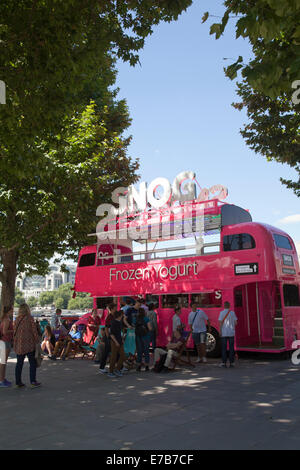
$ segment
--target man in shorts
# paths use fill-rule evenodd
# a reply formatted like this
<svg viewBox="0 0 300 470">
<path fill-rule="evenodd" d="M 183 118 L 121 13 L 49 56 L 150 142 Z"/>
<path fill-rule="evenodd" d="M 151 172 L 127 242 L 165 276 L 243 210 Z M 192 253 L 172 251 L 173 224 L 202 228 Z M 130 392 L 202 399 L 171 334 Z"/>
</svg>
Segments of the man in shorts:
<svg viewBox="0 0 300 470">
<path fill-rule="evenodd" d="M 210 332 L 210 322 L 207 316 L 204 311 L 198 308 L 196 303 L 192 303 L 191 306 L 192 310 L 188 317 L 188 324 L 190 325 L 192 333 L 192 337 L 195 345 L 197 349 L 198 357 L 196 361 L 197 363 L 201 362 L 205 363 L 207 362 L 206 355 L 206 341 L 207 327 Z"/>
</svg>

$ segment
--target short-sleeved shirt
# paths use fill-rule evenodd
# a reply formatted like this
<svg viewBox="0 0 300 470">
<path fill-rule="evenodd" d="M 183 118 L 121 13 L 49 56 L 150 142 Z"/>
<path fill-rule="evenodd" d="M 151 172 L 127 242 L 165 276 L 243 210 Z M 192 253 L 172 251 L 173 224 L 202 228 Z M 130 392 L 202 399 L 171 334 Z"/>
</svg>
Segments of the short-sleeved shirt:
<svg viewBox="0 0 300 470">
<path fill-rule="evenodd" d="M 221 335 L 225 337 L 231 337 L 235 335 L 235 322 L 238 320 L 234 311 L 230 311 L 229 315 L 228 315 L 223 323 L 222 328 Z M 219 321 L 222 321 L 228 313 L 229 309 L 225 309 L 220 313 L 219 317 Z"/>
<path fill-rule="evenodd" d="M 179 315 L 175 314 L 173 317 L 172 321 L 173 325 L 173 333 L 176 329 L 177 331 L 177 327 L 182 325 L 181 318 L 180 319 Z"/>
<path fill-rule="evenodd" d="M 202 333 L 207 331 L 206 325 L 206 321 L 209 319 L 203 310 L 197 309 L 197 312 L 191 311 L 188 317 L 188 321 L 189 325 L 192 325 L 192 329 L 193 333 Z"/>
<path fill-rule="evenodd" d="M 113 319 L 110 326 L 110 334 L 113 335 L 120 345 L 121 343 L 122 345 L 122 332 L 123 324 L 122 320 L 119 320 Z"/>
<path fill-rule="evenodd" d="M 136 318 L 138 313 L 138 310 L 133 307 L 132 307 L 128 309 L 127 308 L 126 314 L 127 320 L 130 325 L 134 326 L 136 322 Z"/>
<path fill-rule="evenodd" d="M 70 331 L 69 334 L 71 337 L 71 338 L 75 340 L 76 339 L 80 339 L 81 337 L 81 332 L 77 331 Z"/>
</svg>

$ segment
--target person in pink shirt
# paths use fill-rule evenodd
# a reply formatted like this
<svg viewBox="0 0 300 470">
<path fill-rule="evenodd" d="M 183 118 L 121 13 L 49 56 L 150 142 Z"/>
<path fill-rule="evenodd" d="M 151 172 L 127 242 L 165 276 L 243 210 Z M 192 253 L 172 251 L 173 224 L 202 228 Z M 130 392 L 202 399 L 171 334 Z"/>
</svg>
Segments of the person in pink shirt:
<svg viewBox="0 0 300 470">
<path fill-rule="evenodd" d="M 84 342 L 88 344 L 90 344 L 90 343 L 94 336 L 95 340 L 96 339 L 101 321 L 100 317 L 98 315 L 97 309 L 93 309 L 89 318 L 88 319 L 88 323 L 86 329 L 86 331 L 84 337 Z"/>
</svg>

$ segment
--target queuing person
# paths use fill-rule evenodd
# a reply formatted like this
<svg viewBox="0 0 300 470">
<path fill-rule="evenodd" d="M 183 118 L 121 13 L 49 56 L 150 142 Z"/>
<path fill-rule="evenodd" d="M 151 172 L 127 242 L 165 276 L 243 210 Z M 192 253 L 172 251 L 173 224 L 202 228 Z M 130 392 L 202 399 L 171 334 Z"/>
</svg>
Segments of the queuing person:
<svg viewBox="0 0 300 470">
<path fill-rule="evenodd" d="M 13 337 L 13 307 L 9 306 L 10 307 L 3 307 L 0 318 L 0 372 L 0 387 L 3 388 L 11 387 L 12 383 L 5 378 L 7 360 L 12 347 Z"/>
<path fill-rule="evenodd" d="M 128 309 L 126 313 L 126 317 L 128 322 L 131 326 L 135 326 L 136 320 L 138 313 L 139 309 L 141 308 L 141 304 L 140 300 L 136 300 L 133 306 L 132 306 Z"/>
<path fill-rule="evenodd" d="M 103 325 L 102 324 L 99 328 L 97 337 L 98 343 L 96 349 L 94 364 L 99 364 L 101 363 L 102 355 L 104 354 L 105 348 L 105 326 Z"/>
<path fill-rule="evenodd" d="M 192 310 L 188 317 L 188 323 L 190 326 L 192 333 L 192 337 L 195 345 L 197 349 L 198 357 L 196 362 L 207 362 L 206 355 L 206 343 L 207 327 L 210 332 L 210 322 L 207 316 L 204 311 L 198 308 L 196 303 L 192 303 L 191 306 Z"/>
<path fill-rule="evenodd" d="M 155 312 L 154 305 L 155 304 L 151 303 L 149 305 L 149 310 L 147 316 L 149 319 L 151 327 L 150 336 L 150 343 L 152 346 L 153 350 L 155 350 L 156 346 L 156 340 L 158 332 L 158 326 L 157 317 L 157 313 Z"/>
<path fill-rule="evenodd" d="M 121 308 L 121 311 L 122 309 L 124 313 L 127 317 L 127 312 L 132 306 L 132 299 L 129 297 L 127 297 L 125 301 L 125 306 L 124 304 Z"/>
<path fill-rule="evenodd" d="M 40 341 L 34 319 L 31 315 L 30 308 L 26 303 L 20 305 L 17 318 L 14 323 L 14 347 L 17 357 L 17 362 L 15 370 L 16 385 L 19 389 L 25 386 L 21 379 L 24 360 L 27 355 L 30 366 L 30 380 L 32 388 L 36 388 L 42 384 L 36 381 L 36 367 L 35 350 Z"/>
<path fill-rule="evenodd" d="M 170 370 L 170 364 L 173 358 L 176 358 L 178 355 L 178 351 L 184 343 L 185 340 L 182 334 L 183 331 L 180 325 L 173 331 L 173 335 L 171 341 L 166 345 L 167 351 L 161 348 L 156 348 L 154 354 L 154 361 L 156 365 L 160 360 L 161 356 L 166 355 L 166 358 L 163 369 L 161 370 L 166 371 Z"/>
<path fill-rule="evenodd" d="M 114 314 L 116 313 L 117 309 L 117 305 L 112 303 L 107 306 L 107 309 L 108 313 L 105 319 L 105 329 L 103 337 L 104 346 L 104 350 L 102 355 L 99 369 L 99 373 L 100 373 L 104 374 L 108 372 L 106 368 L 105 368 L 107 361 L 109 355 L 111 351 L 110 331 L 110 327 L 112 322 L 114 318 Z"/>
<path fill-rule="evenodd" d="M 226 367 L 227 359 L 227 343 L 229 343 L 229 357 L 230 367 L 234 367 L 234 358 L 235 354 L 234 349 L 234 345 L 235 329 L 237 322 L 237 318 L 235 312 L 232 310 L 230 310 L 230 302 L 224 302 L 224 310 L 220 313 L 219 318 L 219 329 L 221 336 L 222 358 L 222 362 L 219 367 Z"/>
<path fill-rule="evenodd" d="M 145 360 L 145 370 L 149 371 L 150 354 L 149 350 L 150 340 L 151 324 L 149 318 L 146 316 L 144 308 L 139 308 L 135 326 L 136 343 L 137 355 L 137 365 L 136 370 L 141 372 L 141 368 L 143 356 Z"/>
<path fill-rule="evenodd" d="M 180 317 L 181 313 L 181 308 L 178 306 L 177 305 L 174 309 L 174 315 L 172 319 L 172 328 L 173 334 L 177 329 L 179 326 L 182 330 L 184 329 L 184 325 Z"/>
<path fill-rule="evenodd" d="M 45 328 L 41 345 L 42 352 L 43 351 L 48 353 L 48 357 L 52 359 L 54 355 L 54 350 L 56 343 L 55 335 L 54 334 L 51 329 L 50 325 L 46 325 Z"/>
<path fill-rule="evenodd" d="M 111 352 L 109 373 L 107 375 L 110 377 L 120 377 L 123 375 L 121 371 L 123 367 L 123 364 L 126 359 L 123 344 L 122 334 L 122 330 L 124 327 L 123 318 L 124 314 L 122 310 L 114 312 L 114 317 L 111 322 L 110 329 L 110 336 Z"/>
<path fill-rule="evenodd" d="M 88 319 L 88 323 L 86 327 L 86 331 L 83 339 L 85 343 L 90 344 L 94 337 L 95 338 L 96 338 L 100 324 L 101 324 L 101 320 L 98 314 L 97 309 L 93 309 Z"/>
<path fill-rule="evenodd" d="M 146 303 L 145 299 L 142 298 L 140 299 L 141 307 L 142 308 L 144 309 L 147 316 L 148 316 L 149 308 Z"/>
</svg>

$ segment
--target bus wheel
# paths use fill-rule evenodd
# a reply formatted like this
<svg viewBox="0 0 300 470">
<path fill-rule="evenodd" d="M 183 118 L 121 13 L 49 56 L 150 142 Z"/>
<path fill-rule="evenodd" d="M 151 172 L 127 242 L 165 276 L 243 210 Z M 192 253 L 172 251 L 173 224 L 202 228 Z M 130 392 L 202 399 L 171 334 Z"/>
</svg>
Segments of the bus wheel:
<svg viewBox="0 0 300 470">
<path fill-rule="evenodd" d="M 207 332 L 206 345 L 207 357 L 211 357 L 213 358 L 220 357 L 221 353 L 221 342 L 219 334 L 217 330 L 213 328 L 211 328 L 211 333 Z"/>
</svg>

